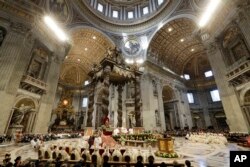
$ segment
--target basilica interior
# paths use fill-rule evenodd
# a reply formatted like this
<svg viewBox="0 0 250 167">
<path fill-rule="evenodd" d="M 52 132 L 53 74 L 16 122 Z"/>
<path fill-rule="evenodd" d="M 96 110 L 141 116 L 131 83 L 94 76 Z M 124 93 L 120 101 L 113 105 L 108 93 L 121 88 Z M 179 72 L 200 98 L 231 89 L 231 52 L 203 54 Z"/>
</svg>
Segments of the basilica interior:
<svg viewBox="0 0 250 167">
<path fill-rule="evenodd" d="M 187 160 L 191 160 L 192 166 L 229 166 L 229 150 L 250 150 L 250 119 L 250 60 L 250 0 L 81 0 L 0 0 L 0 105 L 0 165 L 7 152 L 11 154 L 12 162 L 18 156 L 31 159 L 56 159 L 51 153 L 61 147 L 70 148 L 74 144 L 74 149 L 62 153 L 63 160 L 69 154 L 71 160 L 77 160 L 70 156 L 78 148 L 85 148 L 85 144 L 89 142 L 92 135 L 98 136 L 101 131 L 105 131 L 100 149 L 125 149 L 125 153 L 117 153 L 116 157 L 129 155 L 131 150 L 138 150 L 144 153 L 153 157 L 156 163 L 166 162 L 173 166 L 184 166 Z M 33 145 L 29 141 L 35 136 L 45 142 L 31 151 Z M 89 155 L 80 149 L 78 154 L 89 164 L 94 160 Z M 62 139 L 54 140 L 53 135 L 59 135 Z M 25 137 L 29 138 L 28 143 L 23 141 Z M 53 149 L 45 150 L 53 144 Z M 114 157 L 111 162 L 117 165 Z"/>
</svg>

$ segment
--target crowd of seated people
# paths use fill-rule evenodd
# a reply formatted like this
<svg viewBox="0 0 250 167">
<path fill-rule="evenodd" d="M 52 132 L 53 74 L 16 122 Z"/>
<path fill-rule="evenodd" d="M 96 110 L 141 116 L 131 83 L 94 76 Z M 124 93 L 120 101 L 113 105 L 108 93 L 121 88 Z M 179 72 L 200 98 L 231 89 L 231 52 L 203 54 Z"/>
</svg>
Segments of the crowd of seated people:
<svg viewBox="0 0 250 167">
<path fill-rule="evenodd" d="M 227 136 L 228 141 L 231 142 L 237 143 L 239 145 L 245 147 L 249 147 L 250 149 L 250 134 L 242 133 L 228 133 Z"/>
<path fill-rule="evenodd" d="M 188 134 L 193 133 L 195 134 L 200 133 L 208 133 L 221 134 L 225 136 L 227 136 L 229 134 L 229 130 L 227 129 L 218 129 L 216 130 L 210 127 L 206 129 L 192 128 L 193 129 L 183 128 L 185 129 L 176 128 L 173 130 L 168 130 L 163 133 L 164 136 L 182 137 L 184 137 Z"/>
<path fill-rule="evenodd" d="M 12 136 L 8 135 L 0 135 L 0 144 L 2 144 L 6 142 L 11 142 L 12 138 Z"/>
<path fill-rule="evenodd" d="M 40 141 L 44 142 L 54 140 L 61 138 L 78 138 L 82 136 L 82 131 L 67 131 L 69 132 L 61 131 L 56 131 L 56 132 L 45 134 L 34 134 L 24 133 L 24 134 L 20 132 L 18 134 L 18 140 L 16 134 L 12 136 L 10 135 L 4 135 L 6 134 L 0 135 L 0 144 L 5 144 L 14 141 L 17 143 L 33 143 L 34 145 L 34 142 Z"/>
<path fill-rule="evenodd" d="M 12 166 L 17 167 L 27 167 L 31 166 L 31 163 L 30 158 L 26 159 L 27 160 L 22 160 L 22 157 L 21 156 L 17 156 L 13 162 L 11 160 L 11 155 L 7 153 L 6 155 L 5 153 L 5 158 L 3 160 L 2 164 L 0 164 L 0 166 L 9 167 L 14 167 Z"/>
<path fill-rule="evenodd" d="M 47 167 L 54 166 L 58 167 L 65 166 L 79 167 L 84 166 L 90 167 L 91 166 L 100 166 L 104 167 L 117 166 L 127 166 L 144 167 L 142 166 L 152 167 L 156 166 L 165 167 L 169 166 L 174 167 L 191 167 L 191 162 L 188 160 L 185 161 L 185 164 L 179 162 L 175 160 L 171 163 L 159 162 L 155 162 L 155 157 L 151 155 L 152 156 L 149 156 L 144 160 L 142 156 L 138 156 L 135 161 L 130 161 L 132 160 L 128 157 L 124 157 L 126 158 L 122 160 L 115 160 L 109 155 L 104 155 L 102 156 L 100 161 L 99 161 L 97 156 L 95 155 L 91 156 L 91 159 L 87 160 L 83 155 L 80 160 L 74 161 L 76 160 L 69 160 L 65 161 L 60 158 L 62 157 L 57 157 L 53 160 L 45 160 L 40 158 L 36 160 L 28 158 L 29 159 L 24 160 L 23 161 L 21 156 L 17 156 L 13 162 L 11 160 L 10 154 L 5 154 L 5 158 L 0 166 L 11 167 L 28 167 L 32 166 Z"/>
<path fill-rule="evenodd" d="M 62 146 L 54 146 L 45 148 L 39 152 L 39 160 L 36 161 L 37 165 L 41 166 L 45 162 L 52 162 L 56 164 L 56 166 L 60 166 L 64 165 L 68 166 L 69 163 L 74 164 L 80 166 L 86 166 L 90 165 L 99 166 L 109 166 L 113 165 L 118 166 L 122 165 L 141 166 L 166 166 L 165 162 L 161 163 L 154 163 L 155 158 L 154 154 L 150 153 L 143 153 L 139 150 L 135 149 L 128 149 L 124 150 L 117 148 L 114 150 L 105 149 L 105 150 L 100 149 L 88 150 L 88 144 L 86 143 L 83 145 L 73 145 L 77 148 L 72 147 L 72 143 L 66 143 Z M 184 164 L 181 164 L 174 160 L 169 166 L 184 166 Z M 187 167 L 190 167 L 191 165 L 190 161 L 186 161 L 185 163 Z"/>
</svg>

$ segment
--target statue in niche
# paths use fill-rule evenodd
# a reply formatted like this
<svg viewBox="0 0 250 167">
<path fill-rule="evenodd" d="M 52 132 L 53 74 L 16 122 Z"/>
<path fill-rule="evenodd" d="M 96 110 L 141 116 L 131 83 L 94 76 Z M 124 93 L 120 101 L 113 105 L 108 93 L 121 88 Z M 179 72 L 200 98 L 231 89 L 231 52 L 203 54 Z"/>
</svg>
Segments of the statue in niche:
<svg viewBox="0 0 250 167">
<path fill-rule="evenodd" d="M 159 114 L 158 110 L 155 110 L 155 114 L 156 124 L 158 127 L 160 125 L 160 121 Z"/>
<path fill-rule="evenodd" d="M 23 119 L 25 115 L 36 111 L 34 110 L 33 106 L 25 106 L 24 104 L 20 104 L 22 105 L 18 108 L 14 108 L 14 110 L 11 120 L 10 125 L 20 125 L 23 120 Z"/>
<path fill-rule="evenodd" d="M 60 20 L 65 21 L 68 15 L 68 8 L 66 3 L 65 0 L 50 0 L 49 3 L 50 10 L 56 14 Z"/>
<path fill-rule="evenodd" d="M 29 76 L 30 76 L 37 79 L 37 78 L 39 79 L 43 79 L 43 75 L 45 74 L 41 74 L 41 71 L 45 71 L 47 62 L 48 62 L 48 54 L 44 49 L 40 48 L 36 48 L 35 50 L 34 48 L 32 55 L 32 59 L 27 72 Z"/>
<path fill-rule="evenodd" d="M 152 81 L 153 88 L 153 92 L 154 96 L 157 96 L 158 95 L 157 88 L 157 82 L 156 84 L 155 80 Z"/>
<path fill-rule="evenodd" d="M 243 57 L 248 56 L 248 52 L 246 47 L 244 43 L 243 42 L 242 40 L 241 42 L 239 42 L 232 48 L 232 52 L 234 56 L 236 59 L 237 60 L 238 60 Z"/>
<path fill-rule="evenodd" d="M 5 30 L 1 27 L 0 28 L 0 47 L 3 42 L 4 38 L 6 34 Z"/>
<path fill-rule="evenodd" d="M 224 36 L 223 42 L 223 46 L 226 47 L 228 46 L 228 44 L 234 41 L 235 41 L 235 40 L 239 34 L 240 33 L 238 27 L 234 26 L 232 27 L 230 27 L 226 32 Z"/>
<path fill-rule="evenodd" d="M 39 76 L 39 75 L 41 68 L 41 63 L 39 63 L 39 62 L 34 60 L 33 62 L 32 60 L 32 62 L 29 69 L 29 75 L 34 78 L 38 78 Z"/>
<path fill-rule="evenodd" d="M 131 128 L 135 127 L 136 122 L 135 119 L 135 114 L 132 110 L 128 115 L 129 121 L 129 128 Z"/>
</svg>

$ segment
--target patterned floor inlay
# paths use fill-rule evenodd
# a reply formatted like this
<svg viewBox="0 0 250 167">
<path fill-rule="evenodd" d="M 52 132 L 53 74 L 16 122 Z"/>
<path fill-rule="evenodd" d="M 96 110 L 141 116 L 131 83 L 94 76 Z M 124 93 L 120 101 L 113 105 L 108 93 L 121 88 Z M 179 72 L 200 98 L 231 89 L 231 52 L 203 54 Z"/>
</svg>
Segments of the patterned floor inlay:
<svg viewBox="0 0 250 167">
<path fill-rule="evenodd" d="M 192 162 L 192 166 L 197 167 L 229 167 L 229 151 L 232 150 L 250 150 L 245 148 L 240 147 L 235 144 L 230 143 L 226 145 L 210 144 L 197 143 L 193 143 L 188 141 L 183 138 L 176 138 L 175 141 L 175 150 L 180 156 L 181 154 L 181 158 L 175 160 L 182 163 L 187 159 L 191 161 Z M 21 145 L 17 146 L 13 145 L 4 147 L 0 147 L 0 161 L 1 163 L 6 153 L 11 153 L 12 161 L 14 161 L 15 157 L 20 155 L 23 159 L 30 158 L 34 159 L 37 158 L 37 152 L 35 152 L 33 148 L 28 144 L 29 145 Z M 156 161 L 160 162 L 164 161 L 165 162 L 172 162 L 173 160 L 174 159 L 169 159 L 156 157 Z M 141 148 L 143 153 L 147 153 L 149 151 L 145 148 Z M 76 139 L 64 139 L 65 142 L 65 140 L 75 142 Z M 57 143 L 62 141 L 59 140 L 57 141 L 52 141 L 52 143 Z M 137 149 L 134 147 L 129 147 L 132 149 Z M 51 142 L 50 142 L 46 144 L 51 144 Z M 156 148 L 155 150 L 152 151 L 156 151 Z"/>
</svg>

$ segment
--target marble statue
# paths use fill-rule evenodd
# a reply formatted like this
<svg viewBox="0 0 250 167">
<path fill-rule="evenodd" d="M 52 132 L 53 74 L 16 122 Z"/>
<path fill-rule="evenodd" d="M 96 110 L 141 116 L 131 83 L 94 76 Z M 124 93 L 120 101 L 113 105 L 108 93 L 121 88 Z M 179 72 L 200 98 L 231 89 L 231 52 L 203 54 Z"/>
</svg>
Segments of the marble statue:
<svg viewBox="0 0 250 167">
<path fill-rule="evenodd" d="M 160 120 L 158 110 L 155 110 L 155 113 L 156 125 L 160 125 Z"/>
<path fill-rule="evenodd" d="M 20 104 L 22 105 L 18 108 L 14 108 L 14 110 L 11 121 L 11 125 L 20 125 L 25 115 L 32 112 L 36 112 L 35 111 L 33 108 L 33 106 L 25 106 L 24 104 Z"/>
</svg>

